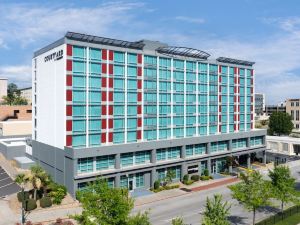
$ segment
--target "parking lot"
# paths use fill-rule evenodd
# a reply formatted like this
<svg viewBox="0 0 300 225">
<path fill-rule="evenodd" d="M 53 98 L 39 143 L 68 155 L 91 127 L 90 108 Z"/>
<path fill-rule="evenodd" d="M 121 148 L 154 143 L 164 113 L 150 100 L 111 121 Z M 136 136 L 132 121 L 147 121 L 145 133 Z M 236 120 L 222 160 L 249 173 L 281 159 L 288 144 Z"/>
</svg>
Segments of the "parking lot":
<svg viewBox="0 0 300 225">
<path fill-rule="evenodd" d="M 9 177 L 9 176 L 1 166 L 0 167 L 0 198 L 7 196 L 20 191 L 21 190 L 19 186 L 13 181 L 11 177 Z"/>
</svg>

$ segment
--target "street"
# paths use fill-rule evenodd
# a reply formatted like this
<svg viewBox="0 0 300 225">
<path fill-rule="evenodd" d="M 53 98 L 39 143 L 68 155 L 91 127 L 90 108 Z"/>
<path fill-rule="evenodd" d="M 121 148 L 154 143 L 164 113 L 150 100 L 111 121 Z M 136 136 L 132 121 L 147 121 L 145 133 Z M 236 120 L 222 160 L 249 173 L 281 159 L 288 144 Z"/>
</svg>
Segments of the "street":
<svg viewBox="0 0 300 225">
<path fill-rule="evenodd" d="M 252 224 L 252 212 L 248 212 L 242 205 L 239 205 L 237 201 L 232 199 L 230 190 L 225 186 L 199 192 L 194 192 L 181 196 L 160 201 L 136 207 L 135 206 L 134 212 L 143 211 L 150 209 L 150 218 L 152 223 L 156 225 L 170 225 L 172 219 L 179 216 L 183 218 L 185 223 L 195 225 L 201 224 L 201 218 L 204 211 L 206 200 L 207 197 L 211 197 L 215 194 L 222 194 L 224 200 L 228 201 L 231 205 L 230 213 L 231 215 L 229 219 L 234 224 Z M 276 208 L 267 207 L 267 208 L 256 213 L 256 222 L 268 216 L 271 212 L 277 212 L 279 210 Z M 299 170 L 300 172 L 300 164 L 295 166 L 291 167 L 292 174 L 297 180 L 298 184 L 300 181 Z M 267 170 L 266 172 L 262 174 L 267 174 Z"/>
</svg>

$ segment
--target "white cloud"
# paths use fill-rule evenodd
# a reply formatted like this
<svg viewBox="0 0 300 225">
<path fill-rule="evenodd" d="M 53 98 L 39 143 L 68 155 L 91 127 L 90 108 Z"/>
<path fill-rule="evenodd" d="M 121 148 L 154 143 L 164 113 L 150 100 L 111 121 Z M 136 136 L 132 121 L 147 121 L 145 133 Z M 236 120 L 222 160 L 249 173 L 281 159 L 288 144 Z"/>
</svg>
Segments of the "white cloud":
<svg viewBox="0 0 300 225">
<path fill-rule="evenodd" d="M 91 34 L 96 34 L 101 35 L 109 33 L 113 30 L 115 25 L 124 26 L 130 26 L 132 15 L 129 11 L 142 7 L 143 3 L 128 3 L 115 2 L 111 3 L 105 3 L 95 7 L 86 7 L 78 8 L 70 7 L 40 6 L 35 6 L 22 4 L 16 5 L 6 5 L 2 4 L 0 7 L 0 29 L 0 35 L 5 43 L 12 41 L 19 41 L 24 46 L 36 41 L 46 38 L 48 40 L 52 40 L 60 35 L 63 35 L 66 31 L 87 32 Z"/>
<path fill-rule="evenodd" d="M 199 24 L 203 24 L 205 21 L 205 20 L 201 18 L 197 18 L 182 16 L 179 16 L 175 17 L 175 19 L 181 21 L 191 23 Z"/>
<path fill-rule="evenodd" d="M 31 67 L 27 65 L 19 65 L 15 66 L 1 66 L 0 69 L 0 77 L 7 78 L 8 78 L 10 84 L 11 83 L 15 83 L 20 87 L 27 87 L 31 86 Z"/>
</svg>

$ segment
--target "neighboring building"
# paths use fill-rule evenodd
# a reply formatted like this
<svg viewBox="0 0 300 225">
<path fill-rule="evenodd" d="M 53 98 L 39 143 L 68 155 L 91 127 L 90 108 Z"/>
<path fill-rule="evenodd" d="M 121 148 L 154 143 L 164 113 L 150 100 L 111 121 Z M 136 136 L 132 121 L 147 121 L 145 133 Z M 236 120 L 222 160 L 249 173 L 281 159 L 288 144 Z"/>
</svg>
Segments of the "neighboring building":
<svg viewBox="0 0 300 225">
<path fill-rule="evenodd" d="M 32 120 L 32 107 L 28 105 L 11 105 L 13 106 L 7 105 L 0 105 L 0 121 L 19 120 L 25 121 L 26 120 Z"/>
<path fill-rule="evenodd" d="M 300 108 L 299 103 L 300 105 L 300 99 L 288 99 L 286 102 L 286 111 L 290 116 L 291 114 L 293 125 L 294 123 L 294 129 L 295 127 L 298 131 L 300 128 L 300 119 L 299 111 L 300 113 Z"/>
<path fill-rule="evenodd" d="M 195 172 L 201 174 L 206 167 L 211 174 L 223 171 L 226 164 L 226 156 L 247 156 L 250 163 L 250 153 L 265 152 L 265 140 L 266 130 L 254 130 L 254 74 L 252 62 L 225 58 L 209 59 L 210 54 L 195 49 L 174 47 L 158 42 L 144 40 L 135 42 L 130 42 L 68 32 L 63 38 L 34 53 L 33 64 L 33 115 L 32 158 L 40 163 L 52 175 L 54 180 L 67 186 L 70 193 L 74 196 L 76 190 L 82 188 L 89 182 L 100 176 L 107 178 L 110 185 L 118 187 L 126 187 L 130 190 L 141 188 L 150 188 L 156 180 L 164 178 L 168 170 L 175 170 L 176 179 L 181 179 L 185 174 Z"/>
<path fill-rule="evenodd" d="M 7 84 L 8 86 L 7 78 L 0 78 L 0 103 L 3 101 L 3 97 L 6 96 L 7 96 Z"/>
<path fill-rule="evenodd" d="M 260 116 L 264 115 L 265 111 L 265 94 L 257 93 L 255 93 L 255 114 L 256 116 Z"/>
<path fill-rule="evenodd" d="M 271 161 L 275 162 L 276 164 L 281 163 L 285 163 L 289 157 L 294 156 L 298 156 L 300 152 L 300 138 L 296 138 L 285 136 L 267 136 L 266 139 L 268 151 L 267 156 L 268 160 Z"/>
<path fill-rule="evenodd" d="M 32 87 L 28 87 L 28 88 L 19 89 L 20 92 L 22 97 L 26 99 L 29 106 L 30 105 L 32 104 Z"/>
<path fill-rule="evenodd" d="M 286 112 L 286 107 L 285 103 L 280 103 L 282 104 L 274 105 L 266 105 L 266 115 L 269 116 L 274 112 Z"/>
<path fill-rule="evenodd" d="M 32 133 L 32 122 L 31 120 L 29 121 L 1 121 L 0 124 L 0 136 L 12 136 L 27 135 L 31 135 Z"/>
</svg>

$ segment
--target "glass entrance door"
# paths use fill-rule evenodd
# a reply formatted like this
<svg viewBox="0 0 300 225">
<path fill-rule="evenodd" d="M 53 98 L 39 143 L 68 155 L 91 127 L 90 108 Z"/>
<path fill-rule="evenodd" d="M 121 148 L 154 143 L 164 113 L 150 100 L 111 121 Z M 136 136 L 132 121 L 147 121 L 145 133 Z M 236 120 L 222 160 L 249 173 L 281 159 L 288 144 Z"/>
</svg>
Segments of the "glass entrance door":
<svg viewBox="0 0 300 225">
<path fill-rule="evenodd" d="M 129 191 L 132 191 L 133 189 L 133 180 L 129 180 L 128 187 Z"/>
</svg>

